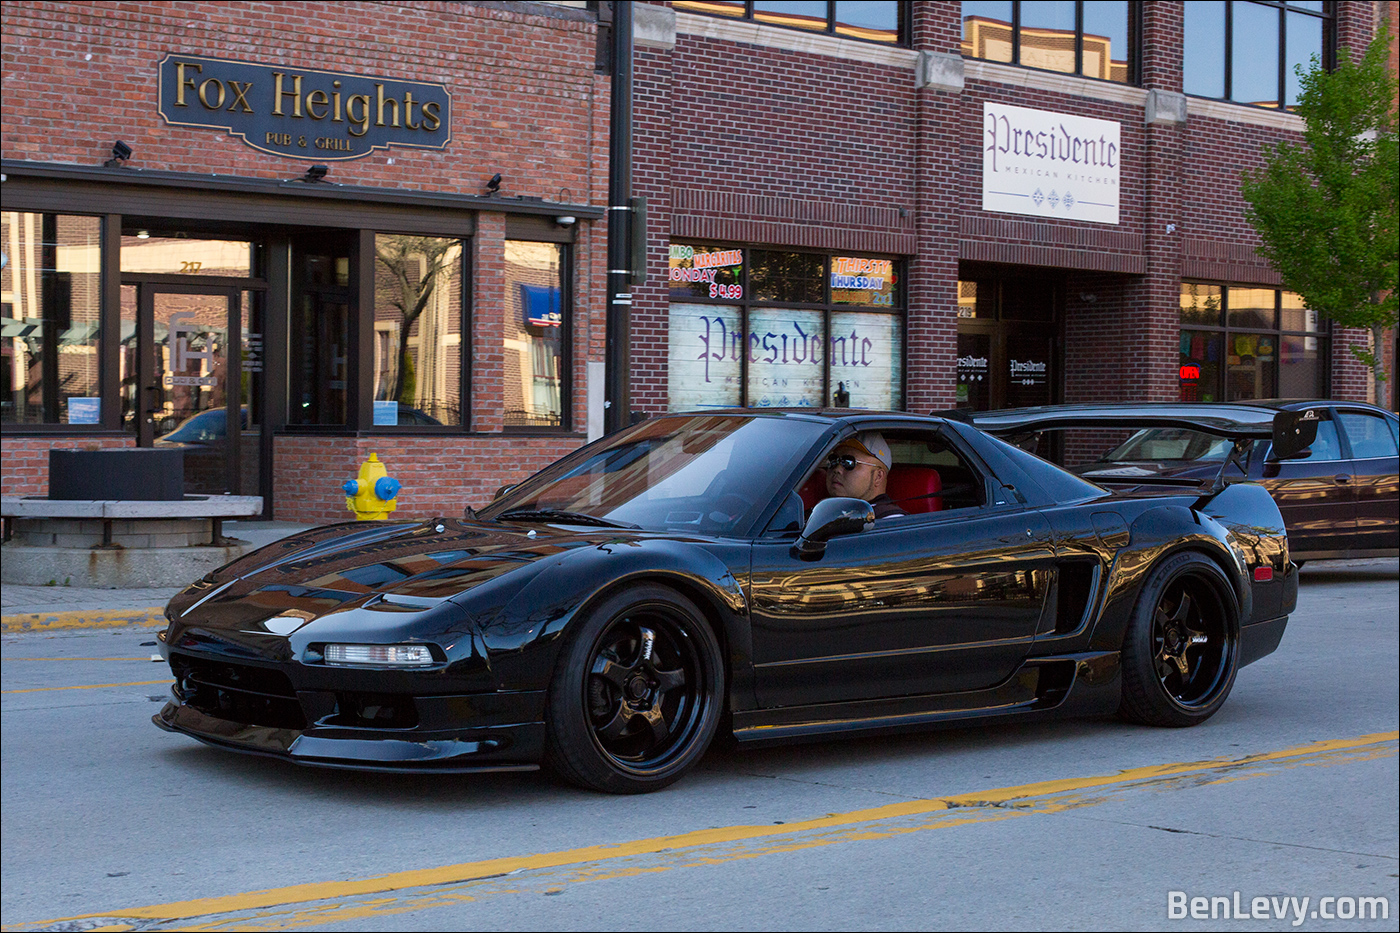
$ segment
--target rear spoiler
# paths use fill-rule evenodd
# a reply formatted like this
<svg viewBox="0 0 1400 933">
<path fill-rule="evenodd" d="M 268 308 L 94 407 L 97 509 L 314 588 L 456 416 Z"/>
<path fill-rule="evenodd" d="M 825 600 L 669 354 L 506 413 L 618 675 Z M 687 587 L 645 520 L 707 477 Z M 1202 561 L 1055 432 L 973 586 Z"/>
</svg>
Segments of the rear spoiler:
<svg viewBox="0 0 1400 933">
<path fill-rule="evenodd" d="M 1293 411 L 1243 405 L 1194 405 L 1167 403 L 1163 404 L 1073 405 L 977 412 L 962 410 L 936 412 L 932 415 L 967 422 L 985 432 L 1023 446 L 1038 439 L 1043 431 L 1076 428 L 1141 428 L 1175 427 L 1230 439 L 1235 443 L 1210 488 L 1213 493 L 1223 487 L 1224 470 L 1233 462 L 1248 474 L 1247 464 L 1240 459 L 1256 440 L 1269 440 L 1272 444 L 1271 458 L 1285 460 L 1303 456 L 1314 441 L 1323 415 L 1320 407 Z"/>
</svg>

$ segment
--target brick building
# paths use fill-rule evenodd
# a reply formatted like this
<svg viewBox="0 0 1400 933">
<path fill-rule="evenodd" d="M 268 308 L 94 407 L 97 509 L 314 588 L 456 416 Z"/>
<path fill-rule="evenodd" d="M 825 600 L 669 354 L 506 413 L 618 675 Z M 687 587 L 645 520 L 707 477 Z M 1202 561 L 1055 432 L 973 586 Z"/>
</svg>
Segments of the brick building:
<svg viewBox="0 0 1400 933">
<path fill-rule="evenodd" d="M 601 359 L 610 77 L 597 69 L 597 17 L 577 3 L 15 3 L 4 4 L 3 231 L 3 480 L 6 494 L 44 494 L 49 447 L 185 444 L 187 491 L 263 493 L 276 518 L 316 521 L 348 519 L 340 486 L 374 450 L 404 483 L 400 514 L 455 514 L 581 443 L 587 424 L 587 362 Z"/>
<path fill-rule="evenodd" d="M 187 479 L 206 489 L 264 493 L 276 518 L 324 521 L 346 518 L 339 486 L 373 450 L 404 483 L 399 515 L 454 514 L 583 442 L 601 423 L 610 84 L 596 3 L 41 3 L 4 4 L 4 481 L 7 494 L 43 494 L 50 446 L 186 444 Z M 647 198 L 647 280 L 632 287 L 630 410 L 648 415 L 706 406 L 843 404 L 913 410 L 1099 400 L 1223 400 L 1280 395 L 1367 398 L 1374 390 L 1346 347 L 1366 338 L 1317 320 L 1256 255 L 1237 181 L 1268 143 L 1297 136 L 1292 65 L 1367 45 L 1388 2 L 729 2 L 635 3 L 633 193 Z"/>
</svg>

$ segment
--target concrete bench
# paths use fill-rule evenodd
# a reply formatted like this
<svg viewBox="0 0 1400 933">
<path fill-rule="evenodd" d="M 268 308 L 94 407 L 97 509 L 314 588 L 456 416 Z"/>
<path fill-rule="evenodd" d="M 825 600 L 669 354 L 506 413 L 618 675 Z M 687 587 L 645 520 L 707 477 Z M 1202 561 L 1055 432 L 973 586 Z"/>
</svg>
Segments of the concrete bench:
<svg viewBox="0 0 1400 933">
<path fill-rule="evenodd" d="M 222 536 L 223 520 L 260 515 L 264 507 L 261 496 L 186 496 L 180 500 L 54 500 L 38 497 L 0 497 L 0 514 L 4 520 L 5 557 L 0 582 L 37 585 L 52 583 L 88 586 L 180 586 L 243 554 L 247 543 Z"/>
</svg>

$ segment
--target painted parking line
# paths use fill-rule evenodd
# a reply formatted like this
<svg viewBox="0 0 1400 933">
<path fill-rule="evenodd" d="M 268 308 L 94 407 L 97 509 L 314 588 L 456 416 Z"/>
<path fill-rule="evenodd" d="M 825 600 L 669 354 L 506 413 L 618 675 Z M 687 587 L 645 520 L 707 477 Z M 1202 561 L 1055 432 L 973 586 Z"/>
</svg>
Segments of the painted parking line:
<svg viewBox="0 0 1400 933">
<path fill-rule="evenodd" d="M 149 607 L 132 609 L 78 610 L 43 613 L 25 613 L 0 616 L 0 632 L 11 634 L 40 631 L 138 626 L 164 627 L 166 623 L 163 607 Z"/>
<path fill-rule="evenodd" d="M 1242 757 L 1165 764 L 1128 769 L 1115 774 L 1042 782 L 932 799 L 914 800 L 786 824 L 740 825 L 622 843 L 487 860 L 346 881 L 312 883 L 227 896 L 177 902 L 5 926 L 6 931 L 52 929 L 125 930 L 268 930 L 321 925 L 414 912 L 511 895 L 558 892 L 568 885 L 752 859 L 794 851 L 1091 807 L 1136 793 L 1151 793 L 1265 777 L 1302 766 L 1316 767 L 1395 757 L 1400 733 L 1394 731 L 1315 743 Z"/>
</svg>

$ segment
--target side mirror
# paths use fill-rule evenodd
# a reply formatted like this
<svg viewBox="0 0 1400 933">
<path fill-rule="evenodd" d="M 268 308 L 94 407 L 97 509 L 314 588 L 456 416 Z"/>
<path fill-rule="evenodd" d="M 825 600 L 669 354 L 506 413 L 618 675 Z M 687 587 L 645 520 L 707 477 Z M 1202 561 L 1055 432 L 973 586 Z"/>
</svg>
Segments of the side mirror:
<svg viewBox="0 0 1400 933">
<path fill-rule="evenodd" d="M 814 507 L 803 532 L 792 547 L 793 556 L 803 560 L 817 560 L 824 554 L 827 540 L 835 537 L 859 533 L 871 525 L 875 520 L 873 509 L 867 501 L 855 498 L 833 497 L 821 501 Z"/>
<path fill-rule="evenodd" d="M 1311 408 L 1300 411 L 1278 411 L 1273 420 L 1272 459 L 1285 460 L 1298 458 L 1306 455 L 1311 445 L 1315 442 L 1319 425 L 1323 418 L 1323 412 Z"/>
</svg>

